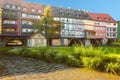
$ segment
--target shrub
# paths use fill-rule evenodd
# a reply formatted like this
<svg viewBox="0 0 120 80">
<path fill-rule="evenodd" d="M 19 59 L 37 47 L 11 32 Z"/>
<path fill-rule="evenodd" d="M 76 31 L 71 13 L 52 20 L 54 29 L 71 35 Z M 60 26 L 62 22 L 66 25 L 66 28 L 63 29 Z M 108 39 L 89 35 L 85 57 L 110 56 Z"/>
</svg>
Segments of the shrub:
<svg viewBox="0 0 120 80">
<path fill-rule="evenodd" d="M 31 49 L 34 49 L 34 51 L 33 51 L 34 53 L 33 53 L 34 54 L 34 57 L 32 58 L 41 59 L 44 60 L 45 59 L 45 54 L 46 54 L 48 49 L 46 47 L 35 47 Z M 34 51 L 35 51 L 35 52 Z"/>
<path fill-rule="evenodd" d="M 80 60 L 76 59 L 74 56 L 70 55 L 69 54 L 66 62 L 67 64 L 72 66 L 79 67 L 81 66 L 81 64 Z"/>
<path fill-rule="evenodd" d="M 59 53 L 55 55 L 57 56 L 53 58 L 55 59 L 54 60 L 55 62 L 64 63 L 67 61 L 68 55 L 67 54 L 63 54 Z"/>
<path fill-rule="evenodd" d="M 103 68 L 104 67 L 102 59 L 97 57 L 92 58 L 88 57 L 82 57 L 82 60 L 83 66 L 87 68 L 92 69 L 100 70 L 100 72 Z"/>
<path fill-rule="evenodd" d="M 103 58 L 104 62 L 109 63 L 113 62 L 120 63 L 120 55 L 116 54 L 105 54 Z"/>
<path fill-rule="evenodd" d="M 113 46 L 120 46 L 120 42 L 114 42 L 110 44 Z"/>
<path fill-rule="evenodd" d="M 58 52 L 51 48 L 50 48 L 46 51 L 45 56 L 45 60 L 50 61 L 54 61 L 54 59 L 56 56 L 56 55 Z"/>
<path fill-rule="evenodd" d="M 91 46 L 87 48 L 83 46 L 76 46 L 78 47 L 74 47 L 75 54 L 74 55 L 75 57 L 79 59 L 81 56 L 84 57 L 102 57 L 104 54 L 104 50 L 103 52 L 102 48 L 95 48 L 92 46 Z"/>
<path fill-rule="evenodd" d="M 108 72 L 114 74 L 120 74 L 120 63 L 111 63 L 113 62 L 109 63 L 106 65 L 106 72 Z"/>
</svg>

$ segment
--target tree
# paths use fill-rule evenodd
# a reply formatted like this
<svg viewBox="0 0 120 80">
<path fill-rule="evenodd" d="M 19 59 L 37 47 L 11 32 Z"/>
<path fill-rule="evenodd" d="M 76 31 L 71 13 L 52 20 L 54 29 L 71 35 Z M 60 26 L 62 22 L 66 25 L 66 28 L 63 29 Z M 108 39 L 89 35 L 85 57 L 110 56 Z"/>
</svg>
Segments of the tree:
<svg viewBox="0 0 120 80">
<path fill-rule="evenodd" d="M 55 32 L 60 30 L 60 25 L 59 24 L 55 26 L 54 27 L 54 22 L 51 9 L 51 6 L 46 6 L 46 9 L 45 7 L 43 15 L 40 21 L 34 21 L 33 24 L 33 28 L 37 30 L 37 33 L 41 33 L 45 35 L 47 42 L 48 47 L 50 44 L 50 37 L 55 34 L 57 33 Z M 59 28 L 58 29 L 58 27 L 59 27 Z"/>
</svg>

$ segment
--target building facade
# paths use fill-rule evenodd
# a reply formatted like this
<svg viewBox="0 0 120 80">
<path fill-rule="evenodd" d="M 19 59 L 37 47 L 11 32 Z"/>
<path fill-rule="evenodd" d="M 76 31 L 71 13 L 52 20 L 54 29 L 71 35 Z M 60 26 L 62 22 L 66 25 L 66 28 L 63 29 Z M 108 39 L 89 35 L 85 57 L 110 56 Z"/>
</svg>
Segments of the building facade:
<svg viewBox="0 0 120 80">
<path fill-rule="evenodd" d="M 57 7 L 52 6 L 52 12 L 55 23 L 59 24 L 59 23 L 63 25 L 63 27 L 61 28 L 58 36 L 55 36 L 51 38 L 51 45 L 55 46 L 62 45 L 71 45 L 75 43 L 81 44 L 87 46 L 88 46 L 91 44 L 96 45 L 94 44 L 104 45 L 108 40 L 117 38 L 117 23 L 110 15 L 101 13 L 96 13 L 90 12 L 83 10 L 77 10 L 69 8 Z M 36 21 L 40 20 L 44 10 L 45 6 L 46 5 L 34 3 L 29 2 L 25 2 L 21 0 L 0 0 L 0 36 L 1 42 L 3 41 L 7 42 L 5 44 L 11 40 L 15 39 L 20 40 L 25 44 L 27 45 L 28 41 L 30 36 L 34 34 L 34 30 L 32 26 L 33 22 Z"/>
<path fill-rule="evenodd" d="M 118 27 L 117 34 L 117 38 L 120 39 L 120 21 L 118 21 Z"/>
</svg>

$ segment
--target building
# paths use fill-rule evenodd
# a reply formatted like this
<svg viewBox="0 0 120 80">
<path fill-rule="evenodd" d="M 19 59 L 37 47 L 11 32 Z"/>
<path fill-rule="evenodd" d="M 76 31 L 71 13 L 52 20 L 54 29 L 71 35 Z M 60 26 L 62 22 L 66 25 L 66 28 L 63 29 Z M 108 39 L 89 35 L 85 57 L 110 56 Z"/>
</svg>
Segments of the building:
<svg viewBox="0 0 120 80">
<path fill-rule="evenodd" d="M 21 0 L 0 0 L 0 8 L 1 8 L 0 10 L 1 14 L 0 12 L 1 18 L 0 17 L 1 21 L 0 19 L 1 23 L 0 34 L 1 43 L 4 43 L 6 45 L 10 42 L 12 41 L 10 40 L 15 40 L 13 39 L 20 40 L 23 44 L 21 45 L 27 45 L 27 38 L 31 35 L 33 34 L 32 22 L 38 20 L 40 20 L 41 16 L 43 12 L 44 6 L 43 4 L 39 4 L 27 2 L 25 2 Z"/>
<path fill-rule="evenodd" d="M 58 7 L 52 6 L 52 12 L 54 20 L 54 25 L 60 24 L 64 26 L 64 27 L 61 28 L 60 31 L 56 31 L 57 35 L 51 36 L 50 41 L 51 45 L 53 46 L 66 45 L 66 46 L 75 44 L 76 43 L 82 45 L 88 46 L 92 44 L 95 45 L 104 45 L 108 42 L 114 41 L 117 37 L 117 23 L 110 15 L 101 13 L 96 13 L 90 12 L 83 10 L 77 10 L 69 8 Z M 26 45 L 30 46 L 30 44 L 28 44 L 31 40 L 35 38 L 35 36 L 33 37 L 29 37 L 33 35 L 34 31 L 33 27 L 32 26 L 33 22 L 36 21 L 40 20 L 44 10 L 45 6 L 44 4 L 40 4 L 28 2 L 25 2 L 21 0 L 0 0 L 0 39 L 2 44 L 3 42 L 6 46 L 12 40 L 18 40 L 22 42 L 22 45 Z"/>
<path fill-rule="evenodd" d="M 118 21 L 118 25 L 117 34 L 117 38 L 120 39 L 120 21 Z"/>
<path fill-rule="evenodd" d="M 106 40 L 110 41 L 117 38 L 117 25 L 118 27 L 117 23 L 110 15 L 101 13 L 88 13 L 88 14 L 93 21 L 94 21 L 94 26 L 93 24 L 94 28 L 94 29 L 96 33 L 96 34 L 95 38 L 99 40 L 99 42 L 102 42 L 102 44 L 106 44 L 104 43 L 108 41 Z"/>
<path fill-rule="evenodd" d="M 46 40 L 44 35 L 40 34 L 34 34 L 28 38 L 27 41 L 27 45 L 30 47 L 36 46 L 40 46 L 44 47 L 47 46 Z"/>
</svg>

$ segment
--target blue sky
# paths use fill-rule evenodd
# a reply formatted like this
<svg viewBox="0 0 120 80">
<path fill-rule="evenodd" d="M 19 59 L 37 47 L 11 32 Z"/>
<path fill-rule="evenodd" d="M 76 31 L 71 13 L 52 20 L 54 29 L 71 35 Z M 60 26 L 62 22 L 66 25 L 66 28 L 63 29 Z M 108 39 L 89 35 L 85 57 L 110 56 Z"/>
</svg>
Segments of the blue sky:
<svg viewBox="0 0 120 80">
<path fill-rule="evenodd" d="M 37 3 L 42 4 L 56 6 L 60 7 L 58 6 L 61 6 L 67 8 L 72 7 L 70 8 L 77 9 L 84 10 L 84 9 L 92 12 L 101 13 L 106 13 L 110 15 L 116 20 L 118 20 L 116 21 L 120 20 L 120 0 L 23 0 L 25 1 Z"/>
</svg>

